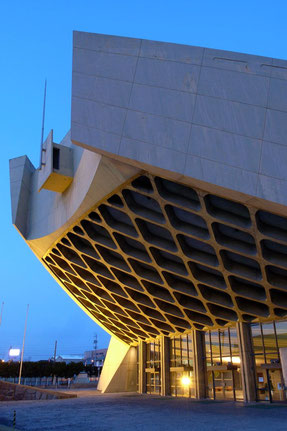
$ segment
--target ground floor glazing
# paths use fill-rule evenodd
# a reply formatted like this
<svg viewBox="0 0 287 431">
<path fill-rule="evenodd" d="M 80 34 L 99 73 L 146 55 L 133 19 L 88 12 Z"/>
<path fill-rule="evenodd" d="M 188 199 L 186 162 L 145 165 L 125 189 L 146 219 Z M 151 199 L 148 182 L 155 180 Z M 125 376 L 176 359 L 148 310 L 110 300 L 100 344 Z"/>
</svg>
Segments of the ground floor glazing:
<svg viewBox="0 0 287 431">
<path fill-rule="evenodd" d="M 201 331 L 190 331 L 190 333 L 168 337 L 164 336 L 146 342 L 142 341 L 138 347 L 137 372 L 137 386 L 139 392 L 153 394 L 195 398 L 207 398 L 215 400 L 248 401 L 267 401 L 271 402 L 286 401 L 287 389 L 284 380 L 284 368 L 287 363 L 287 320 L 278 322 L 249 324 L 241 323 L 234 327 L 205 332 Z"/>
</svg>

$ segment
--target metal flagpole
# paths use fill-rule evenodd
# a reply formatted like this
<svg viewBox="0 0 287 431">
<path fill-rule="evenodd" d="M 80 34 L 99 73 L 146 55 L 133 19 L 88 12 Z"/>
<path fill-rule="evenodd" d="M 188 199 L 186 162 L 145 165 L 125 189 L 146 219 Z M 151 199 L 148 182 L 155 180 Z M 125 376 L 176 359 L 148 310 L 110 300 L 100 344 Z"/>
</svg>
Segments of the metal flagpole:
<svg viewBox="0 0 287 431">
<path fill-rule="evenodd" d="M 26 316 L 24 332 L 22 348 L 21 355 L 20 368 L 19 373 L 19 377 L 18 384 L 22 384 L 21 383 L 22 367 L 23 363 L 24 350 L 26 334 L 27 326 L 28 315 L 29 309 L 29 303 L 27 306 Z"/>
<path fill-rule="evenodd" d="M 55 371 L 56 354 L 57 350 L 57 340 L 55 341 L 54 356 L 54 361 L 53 366 Z M 54 372 L 53 379 L 53 385 L 56 385 L 56 376 Z"/>
<path fill-rule="evenodd" d="M 2 322 L 2 318 L 3 312 L 4 302 L 2 302 L 0 316 L 0 327 Z"/>
<path fill-rule="evenodd" d="M 42 122 L 41 139 L 40 157 L 40 164 L 39 169 L 41 169 L 43 164 L 42 159 L 43 151 L 45 151 L 47 150 L 43 148 L 44 135 L 44 131 L 45 113 L 46 99 L 46 95 L 47 79 L 45 79 L 44 94 L 43 109 Z"/>
<path fill-rule="evenodd" d="M 55 341 L 54 356 L 54 363 L 56 361 L 56 357 L 57 347 L 57 340 Z"/>
</svg>

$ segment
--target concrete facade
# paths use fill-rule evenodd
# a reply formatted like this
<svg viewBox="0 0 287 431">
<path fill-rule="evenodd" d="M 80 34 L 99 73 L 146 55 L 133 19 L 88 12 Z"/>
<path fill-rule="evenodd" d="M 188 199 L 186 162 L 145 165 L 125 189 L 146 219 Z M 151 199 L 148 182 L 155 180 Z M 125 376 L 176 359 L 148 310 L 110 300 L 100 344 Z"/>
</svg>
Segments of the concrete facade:
<svg viewBox="0 0 287 431">
<path fill-rule="evenodd" d="M 286 399 L 279 349 L 287 346 L 285 327 L 287 312 L 287 200 L 286 187 L 287 61 L 203 48 L 74 31 L 71 130 L 59 145 L 53 142 L 53 133 L 48 136 L 42 157 L 40 169 L 33 167 L 26 156 L 10 160 L 12 221 L 32 250 L 59 284 L 89 316 L 114 336 L 101 377 L 100 387 L 104 392 L 134 390 L 165 395 L 243 399 L 247 401 L 258 399 Z M 56 175 L 51 154 L 55 147 L 64 162 L 63 175 L 69 177 L 70 184 L 64 191 L 62 178 Z M 41 187 L 53 173 L 52 190 Z M 270 354 L 270 339 L 276 340 L 276 346 Z M 265 340 L 265 324 L 269 329 L 269 340 Z"/>
<path fill-rule="evenodd" d="M 286 205 L 286 165 L 287 157 L 286 142 L 287 106 L 286 102 L 287 86 L 287 61 L 217 50 L 142 40 L 74 32 L 71 138 L 75 144 L 144 166 L 149 165 L 151 169 L 160 168 L 173 172 L 176 178 L 188 177 L 247 194 L 251 196 Z"/>
</svg>

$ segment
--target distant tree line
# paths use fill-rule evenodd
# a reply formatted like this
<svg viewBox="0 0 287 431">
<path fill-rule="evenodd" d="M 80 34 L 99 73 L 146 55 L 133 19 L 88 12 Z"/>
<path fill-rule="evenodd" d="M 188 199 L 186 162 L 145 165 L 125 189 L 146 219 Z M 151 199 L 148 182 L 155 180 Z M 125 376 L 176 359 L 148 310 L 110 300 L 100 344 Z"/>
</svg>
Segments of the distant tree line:
<svg viewBox="0 0 287 431">
<path fill-rule="evenodd" d="M 54 375 L 60 377 L 68 378 L 78 374 L 85 369 L 83 362 L 77 363 L 72 362 L 68 364 L 64 362 L 42 361 L 34 362 L 30 362 L 26 361 L 28 362 L 23 362 L 22 377 L 49 377 Z M 6 377 L 4 378 L 14 377 L 18 377 L 19 373 L 19 362 L 0 362 L 0 377 Z M 87 372 L 90 370 L 86 370 Z"/>
</svg>

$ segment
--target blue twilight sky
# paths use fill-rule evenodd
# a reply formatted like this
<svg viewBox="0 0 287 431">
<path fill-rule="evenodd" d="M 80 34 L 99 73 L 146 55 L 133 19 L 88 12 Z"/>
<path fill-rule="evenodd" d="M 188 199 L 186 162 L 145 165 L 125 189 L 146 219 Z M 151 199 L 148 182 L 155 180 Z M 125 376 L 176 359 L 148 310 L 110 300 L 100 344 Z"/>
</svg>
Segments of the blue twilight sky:
<svg viewBox="0 0 287 431">
<path fill-rule="evenodd" d="M 2 0 L 0 7 L 0 132 L 1 157 L 0 161 L 1 201 L 0 223 L 1 235 L 1 255 L 0 302 L 5 301 L 2 324 L 0 328 L 0 358 L 5 356 L 10 346 L 19 347 L 22 341 L 27 302 L 30 304 L 25 356 L 36 360 L 53 354 L 54 342 L 58 339 L 58 352 L 64 354 L 79 353 L 92 348 L 93 334 L 98 333 L 99 347 L 107 347 L 110 337 L 85 315 L 61 289 L 37 260 L 13 227 L 10 220 L 10 204 L 8 159 L 25 154 L 38 167 L 44 80 L 48 79 L 45 134 L 53 127 L 55 142 L 60 140 L 70 128 L 71 68 L 72 62 L 72 30 L 102 33 L 203 46 L 287 59 L 287 0 L 281 0 L 119 0 L 45 1 L 37 0 Z"/>
</svg>

